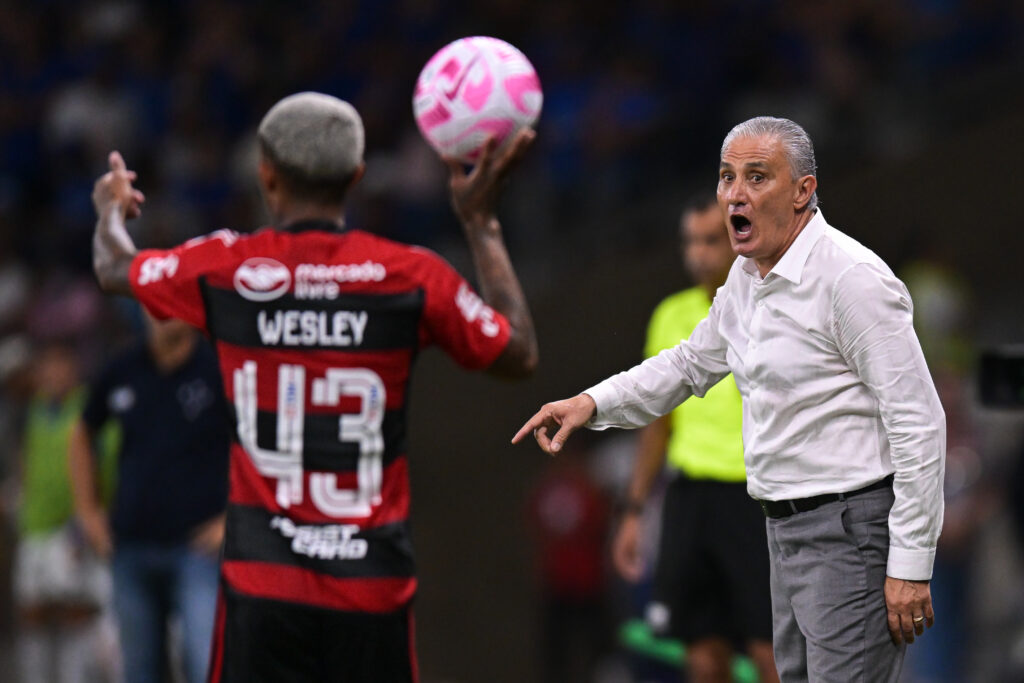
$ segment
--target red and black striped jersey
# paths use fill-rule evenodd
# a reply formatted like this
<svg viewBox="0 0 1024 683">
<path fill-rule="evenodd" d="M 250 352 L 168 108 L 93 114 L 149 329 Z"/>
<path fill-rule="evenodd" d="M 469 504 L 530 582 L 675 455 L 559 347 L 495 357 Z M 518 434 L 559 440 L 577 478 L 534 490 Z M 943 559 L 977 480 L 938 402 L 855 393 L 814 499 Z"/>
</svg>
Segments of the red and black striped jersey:
<svg viewBox="0 0 1024 683">
<path fill-rule="evenodd" d="M 247 237 L 223 230 L 168 250 L 144 250 L 132 261 L 131 284 L 138 299 L 157 317 L 179 317 L 208 333 L 216 345 L 224 386 L 237 428 L 231 450 L 229 507 L 222 572 L 229 586 L 243 594 L 352 611 L 386 612 L 408 603 L 417 585 L 408 526 L 409 486 L 406 447 L 406 398 L 412 364 L 419 350 L 435 343 L 467 369 L 487 368 L 505 348 L 510 334 L 508 320 L 486 305 L 458 273 L 430 250 L 400 244 L 355 229 L 338 233 L 329 222 L 308 221 L 281 229 L 265 229 Z"/>
</svg>

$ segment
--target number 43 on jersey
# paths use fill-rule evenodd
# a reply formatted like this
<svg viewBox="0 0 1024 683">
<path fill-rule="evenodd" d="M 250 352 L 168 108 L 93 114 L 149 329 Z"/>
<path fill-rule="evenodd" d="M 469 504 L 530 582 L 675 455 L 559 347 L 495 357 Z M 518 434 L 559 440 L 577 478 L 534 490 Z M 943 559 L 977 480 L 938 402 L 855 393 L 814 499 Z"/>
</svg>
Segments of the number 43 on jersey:
<svg viewBox="0 0 1024 683">
<path fill-rule="evenodd" d="M 374 506 L 381 502 L 384 442 L 381 429 L 385 411 L 385 387 L 379 375 L 366 368 L 330 368 L 323 377 L 312 379 L 311 405 L 325 407 L 338 406 L 343 396 L 361 398 L 360 412 L 339 415 L 339 441 L 358 443 L 357 485 L 355 489 L 338 488 L 336 474 L 327 472 L 311 472 L 309 476 L 309 496 L 314 506 L 325 515 L 336 518 L 356 518 L 369 516 Z M 304 494 L 303 440 L 306 388 L 306 370 L 302 365 L 283 364 L 278 367 L 277 430 L 276 450 L 260 448 L 257 442 L 257 363 L 247 360 L 241 368 L 234 371 L 233 381 L 239 440 L 262 475 L 277 479 L 276 501 L 284 509 L 302 503 Z"/>
</svg>

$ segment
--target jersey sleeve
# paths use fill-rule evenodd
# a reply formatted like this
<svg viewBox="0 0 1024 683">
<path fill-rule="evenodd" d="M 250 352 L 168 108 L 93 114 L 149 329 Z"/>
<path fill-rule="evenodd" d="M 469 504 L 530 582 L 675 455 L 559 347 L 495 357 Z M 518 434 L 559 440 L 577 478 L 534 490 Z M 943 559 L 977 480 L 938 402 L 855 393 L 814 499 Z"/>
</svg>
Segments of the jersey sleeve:
<svg viewBox="0 0 1024 683">
<path fill-rule="evenodd" d="M 158 319 L 179 318 L 202 330 L 207 331 L 206 313 L 200 287 L 200 277 L 228 264 L 233 259 L 229 248 L 238 237 L 233 232 L 222 230 L 190 241 L 168 250 L 149 249 L 140 251 L 133 260 L 130 271 L 130 284 L 137 299 Z"/>
<path fill-rule="evenodd" d="M 437 344 L 460 365 L 469 369 L 483 369 L 489 367 L 507 346 L 511 333 L 510 323 L 503 315 L 486 304 L 463 277 L 438 255 L 428 253 L 424 285 L 425 289 L 424 323 L 427 344 Z"/>
</svg>

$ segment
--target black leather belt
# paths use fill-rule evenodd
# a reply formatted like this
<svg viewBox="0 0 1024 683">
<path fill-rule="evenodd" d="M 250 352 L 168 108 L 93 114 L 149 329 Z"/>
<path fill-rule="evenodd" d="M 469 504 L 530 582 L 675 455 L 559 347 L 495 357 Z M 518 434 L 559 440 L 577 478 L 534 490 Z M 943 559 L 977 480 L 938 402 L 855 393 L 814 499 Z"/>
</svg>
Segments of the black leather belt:
<svg viewBox="0 0 1024 683">
<path fill-rule="evenodd" d="M 782 518 L 790 516 L 796 513 L 810 511 L 828 503 L 842 501 L 848 498 L 862 494 L 891 487 L 893 482 L 893 474 L 888 477 L 854 491 L 836 494 L 824 494 L 806 498 L 780 501 L 758 500 L 766 516 L 770 518 Z"/>
</svg>

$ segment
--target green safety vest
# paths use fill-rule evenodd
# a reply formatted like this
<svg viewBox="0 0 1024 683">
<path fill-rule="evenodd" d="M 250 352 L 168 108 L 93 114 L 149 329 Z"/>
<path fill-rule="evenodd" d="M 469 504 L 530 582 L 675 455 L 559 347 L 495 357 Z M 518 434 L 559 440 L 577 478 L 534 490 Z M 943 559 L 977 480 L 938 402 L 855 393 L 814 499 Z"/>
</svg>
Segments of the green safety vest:
<svg viewBox="0 0 1024 683">
<path fill-rule="evenodd" d="M 19 512 L 19 527 L 22 534 L 30 536 L 54 532 L 73 517 L 73 503 L 68 466 L 68 448 L 72 429 L 84 406 L 85 392 L 81 387 L 69 393 L 59 404 L 40 397 L 33 398 L 28 407 L 26 423 L 22 446 L 22 461 L 21 504 Z M 115 466 L 114 454 L 120 437 L 116 430 L 104 429 L 99 436 L 97 446 L 100 456 L 99 482 L 104 500 L 108 500 L 113 489 Z"/>
</svg>

